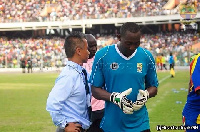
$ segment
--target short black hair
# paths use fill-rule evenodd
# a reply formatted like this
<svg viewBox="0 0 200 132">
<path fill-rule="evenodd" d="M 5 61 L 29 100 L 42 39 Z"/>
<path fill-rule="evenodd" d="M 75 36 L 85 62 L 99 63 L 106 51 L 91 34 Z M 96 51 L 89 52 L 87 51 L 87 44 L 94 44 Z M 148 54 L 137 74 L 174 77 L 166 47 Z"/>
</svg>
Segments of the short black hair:
<svg viewBox="0 0 200 132">
<path fill-rule="evenodd" d="M 85 37 L 87 41 L 91 40 L 92 38 L 92 40 L 95 39 L 96 41 L 96 38 L 91 34 L 85 34 Z"/>
<path fill-rule="evenodd" d="M 130 31 L 132 33 L 138 33 L 136 32 L 140 31 L 140 29 L 139 25 L 134 22 L 126 22 L 128 23 L 124 23 L 121 27 L 120 30 L 120 34 L 121 36 L 125 36 L 127 31 Z"/>
<path fill-rule="evenodd" d="M 83 48 L 84 46 L 83 38 L 84 40 L 85 38 L 85 34 L 84 34 L 81 32 L 75 31 L 77 32 L 72 32 L 68 35 L 66 36 L 65 41 L 64 47 L 66 56 L 68 57 L 66 58 L 70 58 L 74 56 L 75 52 L 77 47 Z"/>
</svg>

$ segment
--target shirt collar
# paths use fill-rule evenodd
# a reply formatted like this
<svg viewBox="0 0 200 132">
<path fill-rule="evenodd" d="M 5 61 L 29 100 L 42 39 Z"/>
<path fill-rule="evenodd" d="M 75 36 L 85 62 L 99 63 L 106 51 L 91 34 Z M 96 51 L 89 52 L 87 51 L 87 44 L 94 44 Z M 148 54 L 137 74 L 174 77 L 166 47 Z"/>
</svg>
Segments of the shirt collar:
<svg viewBox="0 0 200 132">
<path fill-rule="evenodd" d="M 75 69 L 79 72 L 81 73 L 83 68 L 78 64 L 72 61 L 67 61 L 67 64 L 66 65 Z"/>
</svg>

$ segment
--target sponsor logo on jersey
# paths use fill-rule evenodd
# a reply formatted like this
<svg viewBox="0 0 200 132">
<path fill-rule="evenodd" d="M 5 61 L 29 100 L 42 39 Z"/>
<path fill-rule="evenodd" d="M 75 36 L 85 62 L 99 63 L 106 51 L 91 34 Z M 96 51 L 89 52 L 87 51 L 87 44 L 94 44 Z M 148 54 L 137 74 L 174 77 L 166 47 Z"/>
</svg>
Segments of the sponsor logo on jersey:
<svg viewBox="0 0 200 132">
<path fill-rule="evenodd" d="M 119 64 L 114 62 L 112 64 L 111 62 L 110 68 L 113 70 L 117 70 L 119 68 Z"/>
</svg>

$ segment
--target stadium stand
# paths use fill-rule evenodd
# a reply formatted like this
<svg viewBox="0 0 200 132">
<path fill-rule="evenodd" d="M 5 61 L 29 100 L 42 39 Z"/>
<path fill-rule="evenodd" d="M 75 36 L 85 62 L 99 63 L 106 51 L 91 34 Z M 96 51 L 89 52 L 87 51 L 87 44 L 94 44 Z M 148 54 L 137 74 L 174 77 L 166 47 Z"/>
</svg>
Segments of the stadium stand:
<svg viewBox="0 0 200 132">
<path fill-rule="evenodd" d="M 135 17 L 152 16 L 177 14 L 178 10 L 171 11 L 167 9 L 163 9 L 164 5 L 166 4 L 168 0 L 124 0 L 96 0 L 49 0 L 12 0 L 6 1 L 8 0 L 4 0 L 0 2 L 0 13 L 1 17 L 0 22 L 6 23 L 7 22 L 22 22 L 45 21 L 59 21 L 70 20 L 91 19 L 95 19 L 118 18 L 126 18 Z M 198 8 L 199 10 L 199 3 Z"/>
<path fill-rule="evenodd" d="M 8 27 L 0 31 L 5 31 L 19 30 L 19 32 L 23 30 L 32 30 L 33 34 L 35 31 L 34 26 L 47 26 L 43 29 L 47 29 L 50 27 L 48 22 L 56 28 L 54 24 L 60 25 L 59 21 L 71 24 L 77 23 L 81 25 L 79 28 L 82 28 L 82 21 L 80 20 L 87 20 L 84 26 L 92 23 L 91 30 L 96 30 L 94 26 L 96 24 L 100 25 L 112 24 L 116 29 L 125 21 L 129 19 L 130 21 L 134 19 L 138 21 L 142 20 L 141 25 L 148 21 L 159 29 L 158 31 L 152 33 L 152 29 L 145 26 L 151 33 L 151 35 L 145 33 L 141 38 L 141 46 L 150 50 L 156 56 L 163 52 L 166 57 L 170 51 L 173 51 L 177 57 L 177 65 L 188 65 L 185 60 L 186 56 L 188 57 L 189 52 L 194 53 L 198 51 L 191 50 L 192 45 L 199 43 L 199 34 L 180 32 L 179 25 L 175 33 L 172 29 L 171 18 L 177 18 L 178 10 L 174 11 L 170 11 L 162 8 L 166 4 L 168 0 L 116 0 L 63 0 L 2 0 L 0 3 L 0 16 L 1 14 L 0 22 L 3 27 L 7 26 Z M 0 69 L 5 67 L 9 68 L 20 67 L 20 63 L 21 59 L 26 58 L 26 59 L 31 58 L 33 63 L 33 67 L 59 67 L 64 65 L 66 61 L 63 47 L 64 39 L 58 36 L 56 37 L 45 38 L 45 37 L 40 38 L 30 37 L 20 38 L 15 35 L 15 37 L 11 35 L 2 35 L 4 32 L 0 36 Z M 95 33 L 98 45 L 99 48 L 116 43 L 117 43 L 116 33 L 113 28 L 111 29 L 109 25 L 110 31 L 106 30 L 109 28 L 101 26 L 99 34 Z M 166 30 L 165 29 L 164 25 L 168 27 L 169 32 L 162 32 L 160 29 Z M 13 29 L 14 25 L 20 25 L 20 29 Z M 160 25 L 155 25 L 156 20 L 161 22 L 157 23 Z M 22 26 L 28 24 L 27 29 Z M 98 23 L 101 18 L 102 23 Z M 153 18 L 155 21 L 149 21 Z M 172 26 L 176 27 L 177 23 Z M 33 28 L 28 29 L 31 25 Z M 165 16 L 169 14 L 169 18 Z M 197 8 L 200 8 L 199 3 Z M 108 23 L 104 22 L 108 21 Z"/>
<path fill-rule="evenodd" d="M 5 37 L 0 37 L 0 68 L 6 67 L 10 68 L 19 67 L 20 65 L 20 60 L 24 58 L 32 58 L 33 67 L 41 67 L 41 59 L 43 59 L 43 67 L 59 67 L 65 65 L 65 55 L 63 47 L 64 43 L 64 39 L 59 37 L 47 38 L 39 38 L 33 39 L 35 38 L 23 39 L 17 38 L 13 39 L 9 39 Z M 178 32 L 174 33 L 170 32 L 168 33 L 158 33 L 154 35 L 150 35 L 146 34 L 142 35 L 141 40 L 141 46 L 150 50 L 155 56 L 158 54 L 163 53 L 167 56 L 170 51 L 173 51 L 177 57 L 183 59 L 178 61 L 179 65 L 183 65 L 183 61 L 187 54 L 185 51 L 191 50 L 192 45 L 196 43 L 200 42 L 199 34 L 196 35 L 188 33 L 184 33 Z M 117 43 L 117 38 L 114 36 L 97 36 L 97 43 L 99 48 Z M 194 53 L 196 51 L 193 49 Z"/>
<path fill-rule="evenodd" d="M 12 0 L 6 1 L 0 1 L 0 12 L 1 16 L 3 16 L 0 20 L 0 22 L 21 22 L 44 21 L 62 21 L 68 19 L 68 20 L 91 19 L 95 19 L 118 18 L 127 18 L 139 16 L 152 16 L 159 15 L 163 14 L 162 8 L 166 2 L 166 0 L 151 0 L 145 1 L 135 0 L 137 1 L 130 0 L 126 0 L 122 1 L 118 0 L 106 0 L 108 1 L 100 0 L 59 0 L 55 1 L 45 0 L 20 0 L 22 1 L 16 0 Z"/>
</svg>

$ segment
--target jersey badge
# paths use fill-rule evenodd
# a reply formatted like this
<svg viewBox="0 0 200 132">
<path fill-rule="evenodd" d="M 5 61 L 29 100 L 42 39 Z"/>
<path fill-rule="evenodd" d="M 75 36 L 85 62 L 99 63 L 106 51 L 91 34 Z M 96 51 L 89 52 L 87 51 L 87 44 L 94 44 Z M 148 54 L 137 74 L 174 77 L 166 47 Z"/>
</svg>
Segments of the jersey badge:
<svg viewBox="0 0 200 132">
<path fill-rule="evenodd" d="M 119 68 L 119 64 L 114 62 L 112 64 L 111 62 L 110 68 L 113 70 L 117 70 Z"/>
<path fill-rule="evenodd" d="M 137 71 L 138 73 L 142 73 L 142 63 L 137 63 Z"/>
</svg>

